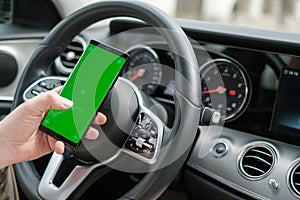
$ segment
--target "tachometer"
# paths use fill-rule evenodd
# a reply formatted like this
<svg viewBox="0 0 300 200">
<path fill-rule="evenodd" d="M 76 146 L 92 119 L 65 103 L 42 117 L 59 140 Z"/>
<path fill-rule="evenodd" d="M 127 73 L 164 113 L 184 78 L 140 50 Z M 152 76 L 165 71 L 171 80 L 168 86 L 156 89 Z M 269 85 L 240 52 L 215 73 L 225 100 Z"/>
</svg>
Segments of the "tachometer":
<svg viewBox="0 0 300 200">
<path fill-rule="evenodd" d="M 160 62 L 158 56 L 155 51 L 151 48 L 146 46 L 136 46 L 127 52 L 130 54 L 130 59 L 127 65 L 124 70 L 123 76 L 132 82 L 136 85 L 142 89 L 146 94 L 151 95 L 156 91 L 157 87 L 161 80 L 161 74 L 162 76 Z"/>
<path fill-rule="evenodd" d="M 244 68 L 239 64 L 226 59 L 217 59 L 212 62 L 207 63 L 201 68 L 202 84 L 202 102 L 206 107 L 211 107 L 221 112 L 222 117 L 227 121 L 233 120 L 242 113 L 245 109 L 249 101 L 250 97 L 250 80 Z"/>
</svg>

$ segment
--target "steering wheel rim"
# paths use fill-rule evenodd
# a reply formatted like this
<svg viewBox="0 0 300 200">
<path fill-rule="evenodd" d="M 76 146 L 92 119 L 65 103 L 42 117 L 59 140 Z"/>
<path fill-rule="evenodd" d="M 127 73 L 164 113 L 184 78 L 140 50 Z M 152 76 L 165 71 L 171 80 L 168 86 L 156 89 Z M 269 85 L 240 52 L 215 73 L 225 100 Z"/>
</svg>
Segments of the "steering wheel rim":
<svg viewBox="0 0 300 200">
<path fill-rule="evenodd" d="M 139 184 L 122 197 L 126 199 L 150 199 L 157 198 L 170 183 L 180 169 L 187 157 L 191 144 L 195 137 L 197 130 L 200 115 L 201 97 L 200 89 L 201 83 L 197 64 L 197 60 L 192 47 L 186 36 L 178 24 L 170 17 L 158 9 L 145 3 L 132 1 L 103 1 L 86 7 L 76 12 L 60 22 L 45 38 L 38 47 L 28 63 L 21 77 L 16 91 L 12 108 L 13 109 L 23 102 L 22 96 L 27 87 L 36 80 L 46 75 L 47 68 L 72 40 L 78 34 L 83 30 L 94 23 L 108 18 L 121 16 L 137 18 L 144 21 L 151 26 L 166 29 L 176 33 L 177 34 L 169 34 L 161 33 L 171 49 L 177 52 L 182 59 L 175 59 L 175 68 L 180 76 L 176 76 L 175 95 L 175 119 L 172 133 L 177 135 L 175 139 L 165 152 L 165 156 L 169 153 L 176 151 L 176 146 L 186 142 L 189 147 L 184 154 L 171 165 L 149 173 L 141 180 Z M 14 165 L 18 181 L 25 194 L 31 199 L 39 199 L 40 197 L 37 190 L 40 178 L 32 162 L 25 162 Z M 161 176 L 166 177 L 162 180 Z M 177 37 L 179 33 L 181 37 Z"/>
</svg>

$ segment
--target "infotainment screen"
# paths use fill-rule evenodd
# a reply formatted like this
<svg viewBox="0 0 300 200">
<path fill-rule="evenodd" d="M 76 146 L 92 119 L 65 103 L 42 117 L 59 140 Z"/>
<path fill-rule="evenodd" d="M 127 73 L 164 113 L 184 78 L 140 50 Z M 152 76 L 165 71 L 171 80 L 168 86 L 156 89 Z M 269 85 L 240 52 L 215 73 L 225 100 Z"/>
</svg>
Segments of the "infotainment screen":
<svg viewBox="0 0 300 200">
<path fill-rule="evenodd" d="M 284 138 L 284 139 L 294 141 L 299 139 L 299 142 L 292 142 L 295 143 L 300 143 L 300 70 L 289 68 L 284 68 L 281 73 L 277 95 L 276 102 L 274 108 L 272 122 L 271 127 L 271 131 L 275 137 Z"/>
</svg>

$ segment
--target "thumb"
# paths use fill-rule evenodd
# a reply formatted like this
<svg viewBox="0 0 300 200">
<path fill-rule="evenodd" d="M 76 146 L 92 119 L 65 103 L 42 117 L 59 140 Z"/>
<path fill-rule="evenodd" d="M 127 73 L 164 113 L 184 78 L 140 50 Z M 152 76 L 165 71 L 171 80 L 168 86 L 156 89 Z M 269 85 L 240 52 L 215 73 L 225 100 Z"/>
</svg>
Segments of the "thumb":
<svg viewBox="0 0 300 200">
<path fill-rule="evenodd" d="M 69 108 L 73 106 L 73 102 L 65 98 L 60 96 L 56 91 L 50 91 L 41 94 L 29 100 L 28 100 L 34 110 L 40 113 L 43 113 L 47 111 L 51 108 L 59 110 L 64 110 Z"/>
</svg>

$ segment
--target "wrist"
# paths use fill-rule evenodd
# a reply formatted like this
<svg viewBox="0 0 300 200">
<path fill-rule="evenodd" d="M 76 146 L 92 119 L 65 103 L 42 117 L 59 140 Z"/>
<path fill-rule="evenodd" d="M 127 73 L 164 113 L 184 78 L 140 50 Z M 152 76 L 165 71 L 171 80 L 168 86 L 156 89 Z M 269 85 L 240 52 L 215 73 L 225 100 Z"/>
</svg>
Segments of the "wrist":
<svg viewBox="0 0 300 200">
<path fill-rule="evenodd" d="M 1 169 L 14 163 L 13 161 L 14 155 L 13 147 L 7 139 L 7 138 L 5 134 L 5 130 L 3 126 L 3 122 L 1 120 L 0 125 L 0 156 L 0 169 Z"/>
<path fill-rule="evenodd" d="M 0 156 L 1 154 L 0 163 L 0 169 L 1 169 L 10 165 L 14 164 L 14 163 L 12 158 L 14 157 L 12 149 L 13 148 L 9 146 L 7 142 L 3 143 L 4 142 L 0 140 Z"/>
</svg>

